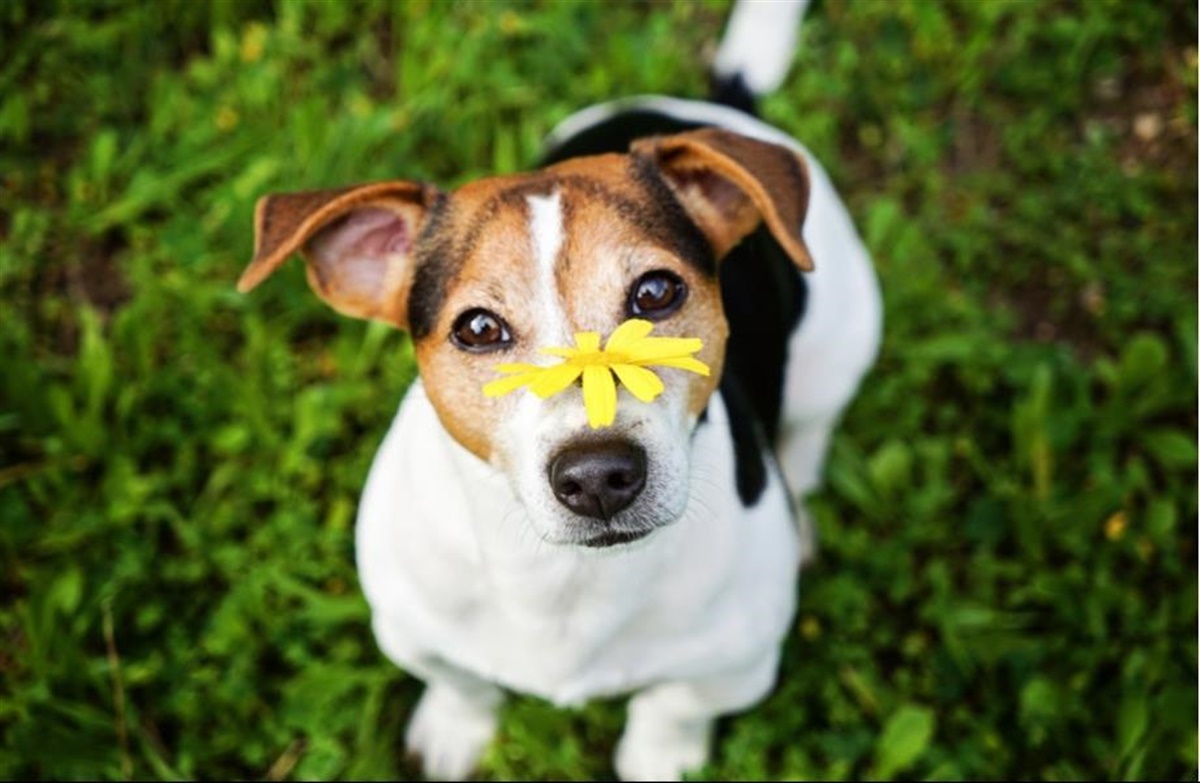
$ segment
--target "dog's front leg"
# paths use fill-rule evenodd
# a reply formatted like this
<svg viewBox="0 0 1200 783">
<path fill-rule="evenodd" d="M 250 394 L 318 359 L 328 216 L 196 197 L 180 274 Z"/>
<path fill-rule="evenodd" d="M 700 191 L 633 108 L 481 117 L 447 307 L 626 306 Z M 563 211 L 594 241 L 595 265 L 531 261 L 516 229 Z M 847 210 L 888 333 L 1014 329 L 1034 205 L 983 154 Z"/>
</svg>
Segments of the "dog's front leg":
<svg viewBox="0 0 1200 783">
<path fill-rule="evenodd" d="M 432 780 L 466 780 L 475 769 L 497 729 L 496 712 L 503 698 L 502 691 L 494 685 L 464 672 L 446 667 L 446 676 L 426 677 L 426 688 L 409 722 L 406 734 L 406 748 L 409 754 L 420 757 L 425 778 Z"/>
<path fill-rule="evenodd" d="M 681 780 L 684 774 L 700 768 L 707 762 L 713 721 L 721 715 L 740 711 L 751 707 L 766 695 L 774 684 L 778 661 L 778 651 L 774 650 L 743 669 L 710 678 L 669 682 L 649 687 L 635 695 L 629 702 L 626 726 L 616 752 L 615 769 L 622 780 L 663 781 Z"/>
<path fill-rule="evenodd" d="M 407 753 L 420 759 L 425 777 L 432 780 L 463 780 L 473 772 L 496 731 L 497 725 L 496 712 L 503 699 L 503 692 L 498 686 L 449 661 L 418 641 L 407 624 L 383 612 L 376 612 L 372 617 L 372 625 L 381 650 L 401 669 L 424 682 L 426 687 L 408 723 L 405 740 Z"/>
</svg>

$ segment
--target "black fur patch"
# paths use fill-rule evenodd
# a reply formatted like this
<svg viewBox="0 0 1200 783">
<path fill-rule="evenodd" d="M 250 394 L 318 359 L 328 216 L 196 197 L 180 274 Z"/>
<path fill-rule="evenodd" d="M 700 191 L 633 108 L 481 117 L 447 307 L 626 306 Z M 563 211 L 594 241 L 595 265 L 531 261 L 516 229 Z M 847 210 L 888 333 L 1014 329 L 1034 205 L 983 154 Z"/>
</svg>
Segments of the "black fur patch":
<svg viewBox="0 0 1200 783">
<path fill-rule="evenodd" d="M 768 474 L 765 454 L 769 447 L 763 436 L 753 409 L 736 375 L 727 372 L 723 376 L 720 387 L 729 418 L 730 433 L 735 457 L 735 478 L 738 494 L 743 506 L 752 507 L 758 502 L 767 484 Z"/>
<path fill-rule="evenodd" d="M 424 338 L 431 332 L 445 297 L 448 281 L 458 274 L 462 263 L 462 256 L 455 254 L 452 240 L 442 231 L 448 215 L 448 198 L 440 192 L 429 210 L 427 219 L 418 238 L 415 251 L 416 267 L 407 305 L 407 318 L 410 335 L 414 341 Z"/>
<path fill-rule="evenodd" d="M 731 330 L 726 351 L 726 373 L 737 376 L 746 396 L 770 443 L 775 443 L 778 432 L 786 367 L 788 359 L 788 340 L 799 324 L 806 308 L 808 289 L 803 277 L 764 226 L 760 227 L 736 246 L 721 263 L 720 278 L 723 306 Z"/>
<path fill-rule="evenodd" d="M 653 161 L 643 156 L 631 156 L 631 174 L 648 198 L 654 212 L 642 219 L 646 230 L 654 235 L 662 234 L 661 243 L 694 268 L 710 277 L 717 273 L 717 263 L 707 239 L 681 206 L 659 172 Z"/>
<path fill-rule="evenodd" d="M 746 85 L 741 74 L 736 74 L 731 77 L 710 79 L 710 100 L 715 103 L 740 110 L 747 114 L 757 117 L 756 100 L 753 94 Z"/>
<path fill-rule="evenodd" d="M 574 136 L 562 141 L 554 148 L 544 152 L 539 165 L 545 166 L 572 158 L 609 153 L 626 153 L 633 141 L 650 136 L 677 133 L 706 127 L 698 123 L 684 121 L 659 112 L 636 109 L 619 113 L 584 129 Z"/>
</svg>

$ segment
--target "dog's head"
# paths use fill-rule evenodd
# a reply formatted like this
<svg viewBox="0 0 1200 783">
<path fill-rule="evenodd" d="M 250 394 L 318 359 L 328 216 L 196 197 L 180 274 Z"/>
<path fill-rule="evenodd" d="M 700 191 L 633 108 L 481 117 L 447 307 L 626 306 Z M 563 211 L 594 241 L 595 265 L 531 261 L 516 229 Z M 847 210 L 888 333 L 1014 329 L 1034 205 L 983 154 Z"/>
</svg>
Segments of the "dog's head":
<svg viewBox="0 0 1200 783">
<path fill-rule="evenodd" d="M 639 141 L 627 153 L 573 159 L 533 173 L 478 180 L 447 194 L 421 182 L 395 181 L 325 191 L 267 196 L 256 207 L 256 256 L 238 283 L 243 292 L 255 287 L 297 250 L 305 257 L 310 287 L 334 309 L 351 316 L 383 321 L 410 332 L 425 390 L 446 430 L 463 447 L 505 473 L 539 535 L 555 543 L 602 546 L 632 541 L 679 518 L 687 504 L 691 434 L 721 375 L 727 331 L 718 284 L 718 264 L 739 241 L 762 223 L 801 270 L 812 266 L 800 234 L 809 194 L 804 161 L 788 149 L 719 130 L 708 129 Z M 704 342 L 698 357 L 713 369 L 709 378 L 666 368 L 659 373 L 666 390 L 652 403 L 641 403 L 624 392 L 612 427 L 590 430 L 578 389 L 543 400 L 526 392 L 491 399 L 481 392 L 499 363 L 539 362 L 537 349 L 570 344 L 572 333 L 590 331 L 606 335 L 631 316 L 656 322 L 655 335 L 698 337 Z"/>
</svg>

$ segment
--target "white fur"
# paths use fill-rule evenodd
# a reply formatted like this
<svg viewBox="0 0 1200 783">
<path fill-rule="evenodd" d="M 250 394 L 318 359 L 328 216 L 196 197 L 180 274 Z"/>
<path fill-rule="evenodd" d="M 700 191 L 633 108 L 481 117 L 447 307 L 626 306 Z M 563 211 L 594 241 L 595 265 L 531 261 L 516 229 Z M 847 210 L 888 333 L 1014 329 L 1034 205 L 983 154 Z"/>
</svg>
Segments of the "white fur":
<svg viewBox="0 0 1200 783">
<path fill-rule="evenodd" d="M 407 732 L 408 747 L 424 756 L 427 775 L 461 780 L 477 762 L 493 732 L 502 687 L 539 696 L 559 704 L 578 704 L 590 698 L 633 692 L 626 728 L 615 755 L 622 779 L 672 780 L 705 762 L 713 718 L 751 706 L 769 692 L 795 607 L 797 569 L 804 533 L 795 528 L 787 489 L 774 464 L 761 499 L 748 509 L 738 499 L 727 415 L 720 393 L 711 398 L 707 420 L 691 433 L 680 379 L 665 371 L 663 400 L 644 406 L 623 393 L 613 434 L 637 438 L 661 473 L 616 523 L 635 527 L 653 516 L 679 517 L 634 544 L 602 550 L 573 546 L 578 524 L 553 497 L 546 480 L 546 459 L 561 442 L 585 428 L 584 411 L 574 389 L 543 402 L 523 393 L 514 416 L 499 425 L 499 456 L 489 465 L 464 450 L 443 430 L 419 380 L 412 386 L 381 446 L 364 491 L 357 527 L 357 559 L 377 641 L 387 656 L 429 685 Z M 870 261 L 844 207 L 820 166 L 808 155 L 812 187 L 805 237 L 818 268 L 809 277 L 808 313 L 790 343 L 781 453 L 783 469 L 799 495 L 811 490 L 819 479 L 830 430 L 877 352 L 881 317 L 879 295 Z M 532 244 L 541 269 L 549 269 L 561 243 L 561 213 L 554 198 L 530 201 Z M 733 130 L 803 148 L 770 127 L 733 111 Z M 712 117 L 716 108 L 662 99 L 676 109 Z"/>
<path fill-rule="evenodd" d="M 621 774 L 630 779 L 678 778 L 697 756 L 684 740 L 719 714 L 748 707 L 770 690 L 780 645 L 793 616 L 799 547 L 782 480 L 774 474 L 757 505 L 743 509 L 734 486 L 734 457 L 722 400 L 714 396 L 707 421 L 694 435 L 687 507 L 678 521 L 625 548 L 596 550 L 546 543 L 535 530 L 504 475 L 467 452 L 444 432 L 419 382 L 409 392 L 372 466 L 357 523 L 358 566 L 381 649 L 398 665 L 432 684 L 458 694 L 447 707 L 421 705 L 409 739 L 411 749 L 452 761 L 427 764 L 427 773 L 453 779 L 475 763 L 483 747 L 477 730 L 459 732 L 462 714 L 477 728 L 497 701 L 495 685 L 540 696 L 558 704 L 577 704 L 594 697 L 642 690 L 643 718 L 630 723 L 622 743 Z M 664 731 L 682 744 L 676 753 L 661 753 Z M 680 762 L 666 773 L 661 765 L 677 754 Z"/>
<path fill-rule="evenodd" d="M 555 190 L 550 196 L 528 196 L 527 201 L 530 213 L 530 231 L 540 279 L 544 289 L 552 291 L 554 287 L 554 274 L 563 240 L 563 220 L 560 194 Z"/>
<path fill-rule="evenodd" d="M 409 723 L 406 735 L 406 747 L 409 752 L 420 756 L 428 777 L 440 780 L 466 780 L 494 735 L 497 726 L 496 709 L 502 696 L 497 688 L 464 688 L 442 685 L 434 680 L 425 691 Z"/>
<path fill-rule="evenodd" d="M 530 196 L 526 199 L 529 210 L 529 230 L 537 272 L 537 288 L 535 308 L 539 316 L 535 321 L 540 332 L 537 337 L 545 345 L 562 345 L 569 334 L 565 316 L 561 307 L 556 283 L 555 272 L 564 237 L 563 217 L 561 207 L 561 195 L 556 191 L 548 196 Z"/>
<path fill-rule="evenodd" d="M 570 511 L 555 497 L 546 475 L 552 459 L 567 446 L 591 435 L 579 388 L 571 388 L 545 401 L 527 393 L 515 397 L 515 412 L 498 423 L 493 439 L 492 465 L 506 477 L 525 520 L 527 534 L 549 544 L 579 544 L 595 533 L 593 524 Z M 624 388 L 618 391 L 620 402 L 615 422 L 602 433 L 605 438 L 630 441 L 644 449 L 651 467 L 645 488 L 629 508 L 618 513 L 611 522 L 613 531 L 641 532 L 675 520 L 682 514 L 688 499 L 689 432 L 694 422 L 687 414 L 688 376 L 681 370 L 667 369 L 659 373 L 665 390 L 651 405 L 635 400 Z M 574 331 L 591 329 L 608 334 L 616 324 L 610 308 L 597 308 L 583 325 L 568 323 L 561 304 L 555 274 L 563 239 L 562 211 L 559 194 L 529 197 L 529 232 L 538 282 L 533 308 L 538 314 L 536 330 L 527 341 L 538 348 L 573 344 Z M 617 280 L 611 286 L 622 287 L 626 281 Z"/>
<path fill-rule="evenodd" d="M 591 520 L 583 520 L 560 503 L 554 495 L 547 475 L 550 462 L 563 448 L 591 435 L 580 388 L 571 388 L 545 401 L 526 393 L 516 400 L 516 413 L 499 424 L 494 443 L 493 467 L 502 470 L 519 505 L 529 535 L 550 544 L 578 544 L 594 533 Z M 682 370 L 665 369 L 659 373 L 666 390 L 651 404 L 639 402 L 624 389 L 620 389 L 616 421 L 601 433 L 604 438 L 632 441 L 645 450 L 650 465 L 645 488 L 630 507 L 618 513 L 611 522 L 614 530 L 634 532 L 652 528 L 678 518 L 688 501 L 689 445 L 686 406 L 688 384 Z"/>
</svg>

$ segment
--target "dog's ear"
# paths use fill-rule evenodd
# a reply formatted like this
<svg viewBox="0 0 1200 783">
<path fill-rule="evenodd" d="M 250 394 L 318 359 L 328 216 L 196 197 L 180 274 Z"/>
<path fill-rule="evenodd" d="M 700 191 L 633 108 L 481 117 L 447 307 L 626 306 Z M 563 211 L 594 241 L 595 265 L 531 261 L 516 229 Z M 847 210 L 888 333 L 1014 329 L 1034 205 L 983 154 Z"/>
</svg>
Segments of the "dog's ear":
<svg viewBox="0 0 1200 783">
<path fill-rule="evenodd" d="M 306 260 L 308 282 L 317 295 L 337 311 L 353 317 L 378 320 L 407 329 L 407 299 L 413 276 L 415 242 L 438 191 L 432 187 L 418 182 L 392 181 L 329 190 L 270 195 L 260 199 L 255 209 L 255 256 L 238 281 L 238 291 L 247 292 L 262 282 L 298 250 Z"/>
<path fill-rule="evenodd" d="M 749 138 L 727 131 L 711 128 L 674 135 L 642 139 L 632 144 L 631 153 L 649 160 L 657 168 L 685 210 L 708 239 L 717 258 L 721 258 L 763 221 L 787 254 L 801 270 L 811 271 L 813 264 L 801 234 L 809 196 L 809 180 L 806 164 L 799 155 L 782 146 Z"/>
</svg>

